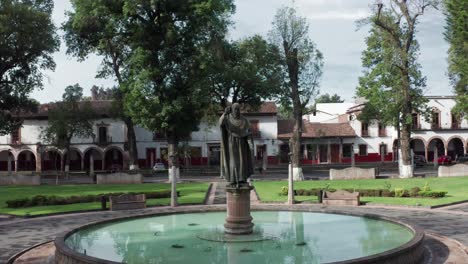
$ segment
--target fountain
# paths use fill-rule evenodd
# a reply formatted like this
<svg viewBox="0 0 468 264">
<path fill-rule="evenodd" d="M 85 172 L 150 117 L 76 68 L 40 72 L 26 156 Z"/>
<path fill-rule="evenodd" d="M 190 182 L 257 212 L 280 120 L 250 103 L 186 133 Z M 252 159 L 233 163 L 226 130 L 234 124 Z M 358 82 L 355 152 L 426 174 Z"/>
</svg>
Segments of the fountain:
<svg viewBox="0 0 468 264">
<path fill-rule="evenodd" d="M 204 207 L 205 212 L 191 212 L 181 208 L 174 208 L 171 215 L 165 212 L 121 218 L 84 226 L 58 236 L 55 241 L 56 251 L 55 257 L 56 263 L 84 264 L 95 263 L 224 263 L 234 264 L 281 263 L 390 263 L 409 264 L 422 262 L 424 250 L 422 243 L 425 233 L 408 225 L 376 216 L 330 214 L 321 212 L 310 212 L 313 208 L 307 208 L 308 212 L 294 211 L 301 208 L 278 205 L 274 207 L 256 206 L 257 211 L 251 213 L 250 198 L 251 187 L 247 180 L 253 171 L 251 151 L 249 145 L 251 139 L 248 121 L 240 115 L 239 104 L 234 104 L 231 108 L 227 108 L 220 120 L 222 136 L 222 165 L 227 183 L 226 189 L 227 213 L 222 212 L 220 207 Z M 252 221 L 255 216 L 255 226 Z"/>
</svg>

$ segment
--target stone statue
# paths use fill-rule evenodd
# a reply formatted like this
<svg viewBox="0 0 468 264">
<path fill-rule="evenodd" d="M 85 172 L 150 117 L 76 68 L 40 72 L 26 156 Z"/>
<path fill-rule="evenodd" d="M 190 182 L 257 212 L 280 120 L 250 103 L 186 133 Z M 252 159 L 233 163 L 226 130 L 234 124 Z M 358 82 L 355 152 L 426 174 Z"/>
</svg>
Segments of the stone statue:
<svg viewBox="0 0 468 264">
<path fill-rule="evenodd" d="M 223 163 L 222 163 L 226 181 L 233 187 L 240 188 L 238 187 L 248 185 L 247 180 L 253 173 L 253 162 L 252 151 L 249 144 L 253 145 L 253 140 L 249 121 L 240 114 L 240 106 L 238 103 L 234 103 L 231 107 L 227 107 L 224 112 L 219 121 L 222 136 L 221 147 Z"/>
</svg>

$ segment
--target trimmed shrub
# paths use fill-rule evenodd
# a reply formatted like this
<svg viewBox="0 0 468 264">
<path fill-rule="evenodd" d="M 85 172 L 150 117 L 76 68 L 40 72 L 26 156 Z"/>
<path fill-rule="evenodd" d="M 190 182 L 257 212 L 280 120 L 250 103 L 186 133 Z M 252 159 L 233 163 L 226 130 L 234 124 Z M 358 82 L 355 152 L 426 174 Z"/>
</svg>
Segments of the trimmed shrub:
<svg viewBox="0 0 468 264">
<path fill-rule="evenodd" d="M 406 191 L 402 188 L 396 188 L 394 189 L 395 197 L 403 197 L 404 195 L 404 191 Z"/>
<path fill-rule="evenodd" d="M 415 197 L 419 196 L 419 192 L 422 190 L 418 187 L 413 187 L 409 192 L 410 197 Z"/>
<path fill-rule="evenodd" d="M 419 195 L 423 197 L 440 198 L 445 197 L 447 193 L 447 191 L 421 191 L 420 190 Z"/>
<path fill-rule="evenodd" d="M 101 202 L 101 197 L 105 197 L 106 201 L 109 201 L 109 196 L 116 196 L 124 194 L 145 194 L 147 199 L 170 198 L 171 192 L 169 191 L 161 191 L 159 192 L 147 192 L 135 193 L 137 192 L 129 193 L 110 193 L 95 195 L 72 196 L 66 197 L 38 195 L 31 198 L 24 198 L 6 201 L 7 207 L 12 208 L 16 208 L 36 206 L 59 205 L 74 204 L 78 203 Z M 178 190 L 177 194 L 178 198 L 180 196 L 180 192 Z"/>
<path fill-rule="evenodd" d="M 281 190 L 280 195 L 287 196 L 288 194 L 288 187 L 286 186 L 282 186 Z M 293 192 L 296 193 L 296 191 Z"/>
<path fill-rule="evenodd" d="M 426 191 L 431 191 L 431 189 L 428 183 L 429 182 L 426 182 L 422 189 L 422 191 L 428 192 Z"/>
</svg>

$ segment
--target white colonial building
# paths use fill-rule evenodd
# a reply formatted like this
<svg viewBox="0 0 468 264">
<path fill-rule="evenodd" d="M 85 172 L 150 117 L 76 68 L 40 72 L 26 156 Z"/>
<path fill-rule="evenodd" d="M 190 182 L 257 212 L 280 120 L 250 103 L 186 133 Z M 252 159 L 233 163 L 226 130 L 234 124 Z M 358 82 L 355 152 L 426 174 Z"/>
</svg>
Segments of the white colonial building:
<svg viewBox="0 0 468 264">
<path fill-rule="evenodd" d="M 94 100 L 92 104 L 93 108 L 102 115 L 94 123 L 94 138 L 73 138 L 71 152 L 66 153 L 51 146 L 41 143 L 40 134 L 43 128 L 47 126 L 48 111 L 52 104 L 43 104 L 37 113 L 27 115 L 21 128 L 14 133 L 0 137 L 0 171 L 38 171 L 63 170 L 65 157 L 69 154 L 71 159 L 70 171 L 88 171 L 92 161 L 95 170 L 106 170 L 128 168 L 128 156 L 126 135 L 127 129 L 124 122 L 110 118 L 111 101 Z M 368 124 L 358 121 L 357 116 L 362 108 L 363 103 L 338 103 L 334 104 L 317 104 L 316 112 L 304 117 L 302 164 L 337 163 L 351 163 L 353 156 L 356 163 L 363 162 L 391 162 L 395 160 L 395 150 L 397 134 L 393 127 L 383 126 L 376 121 Z M 455 103 L 452 96 L 430 96 L 428 101 L 432 111 L 431 120 L 426 120 L 415 113 L 413 119 L 412 148 L 416 154 L 425 156 L 428 161 L 432 161 L 435 153 L 454 157 L 467 153 L 468 125 L 467 120 L 459 120 L 450 112 Z M 276 103 L 265 101 L 258 111 L 243 113 L 251 123 L 253 133 L 256 159 L 270 164 L 287 163 L 289 150 L 288 140 L 291 136 L 293 125 L 292 120 L 278 120 Z M 181 163 L 187 166 L 218 166 L 220 159 L 220 132 L 216 124 L 202 123 L 199 131 L 193 133 L 186 142 L 181 142 Z M 140 168 L 150 168 L 156 162 L 167 163 L 167 143 L 159 134 L 136 126 L 136 131 L 139 164 Z"/>
</svg>

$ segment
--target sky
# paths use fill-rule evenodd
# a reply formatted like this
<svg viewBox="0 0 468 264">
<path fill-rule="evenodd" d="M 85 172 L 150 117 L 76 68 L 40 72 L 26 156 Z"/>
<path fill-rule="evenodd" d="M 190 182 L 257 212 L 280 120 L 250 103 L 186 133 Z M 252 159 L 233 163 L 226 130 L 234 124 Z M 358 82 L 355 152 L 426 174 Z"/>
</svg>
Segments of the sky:
<svg viewBox="0 0 468 264">
<path fill-rule="evenodd" d="M 358 30 L 355 21 L 370 15 L 370 5 L 376 1 L 368 0 L 297 0 L 293 3 L 301 16 L 306 17 L 309 24 L 310 37 L 324 56 L 323 76 L 320 86 L 320 93 L 338 94 L 347 101 L 352 102 L 355 95 L 355 89 L 358 84 L 358 78 L 362 75 L 361 54 L 365 47 L 365 41 L 369 28 L 365 27 Z M 422 66 L 422 74 L 427 77 L 427 88 L 426 95 L 449 95 L 453 94 L 447 75 L 447 56 L 448 44 L 443 38 L 445 19 L 440 10 L 428 10 L 421 18 L 418 25 L 416 37 L 420 45 L 420 52 L 419 61 Z M 110 78 L 106 80 L 94 78 L 98 69 L 102 58 L 93 55 L 81 62 L 66 54 L 66 46 L 62 39 L 60 51 L 54 54 L 56 68 L 54 72 L 50 71 L 45 71 L 44 89 L 34 91 L 31 96 L 42 103 L 60 100 L 66 86 L 78 83 L 85 89 L 85 95 L 90 95 L 90 90 L 93 85 L 112 87 L 116 82 Z M 291 5 L 292 0 L 235 0 L 236 12 L 232 18 L 234 24 L 229 33 L 229 38 L 234 39 L 246 38 L 255 34 L 260 34 L 266 38 L 277 9 L 286 5 Z M 53 14 L 53 21 L 59 28 L 66 18 L 64 13 L 72 8 L 69 0 L 55 0 L 55 8 Z"/>
</svg>

